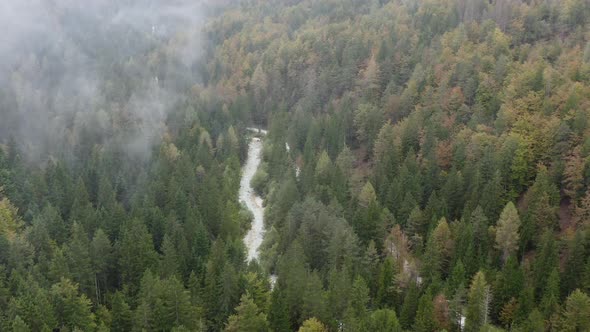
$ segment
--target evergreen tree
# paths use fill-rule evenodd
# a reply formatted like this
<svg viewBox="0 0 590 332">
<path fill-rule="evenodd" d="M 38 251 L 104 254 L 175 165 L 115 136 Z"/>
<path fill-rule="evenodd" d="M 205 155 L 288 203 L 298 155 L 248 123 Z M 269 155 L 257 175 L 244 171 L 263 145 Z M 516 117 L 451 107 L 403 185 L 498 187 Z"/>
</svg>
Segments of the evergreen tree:
<svg viewBox="0 0 590 332">
<path fill-rule="evenodd" d="M 585 331 L 590 329 L 590 317 L 587 312 L 590 312 L 590 298 L 584 293 L 578 289 L 577 289 L 567 297 L 561 316 L 558 321 L 556 329 L 559 331 Z"/>
<path fill-rule="evenodd" d="M 315 315 L 322 318 L 326 317 L 325 296 L 320 278 L 318 274 L 313 271 L 310 276 L 307 278 L 307 282 L 303 296 L 302 311 L 302 318 L 305 319 L 311 318 Z"/>
<path fill-rule="evenodd" d="M 571 293 L 574 289 L 582 287 L 581 282 L 584 272 L 584 261 L 586 253 L 584 242 L 584 236 L 582 232 L 577 232 L 568 247 L 568 257 L 565 264 L 565 268 L 561 286 L 561 295 L 564 297 Z"/>
<path fill-rule="evenodd" d="M 240 304 L 236 309 L 236 314 L 230 316 L 226 326 L 225 325 L 224 331 L 228 332 L 235 331 L 253 331 L 260 332 L 269 331 L 268 323 L 266 319 L 266 315 L 260 311 L 248 294 L 244 294 L 241 299 Z"/>
<path fill-rule="evenodd" d="M 401 332 L 402 329 L 394 311 L 389 309 L 380 309 L 372 312 L 367 327 L 368 330 L 376 332 Z"/>
<path fill-rule="evenodd" d="M 434 317 L 434 307 L 432 297 L 429 292 L 428 292 L 423 295 L 420 298 L 418 305 L 415 322 L 413 328 L 414 331 L 432 331 L 436 329 L 436 325 Z"/>
<path fill-rule="evenodd" d="M 55 317 L 58 317 L 58 326 L 65 329 L 70 329 L 91 330 L 94 325 L 93 315 L 91 311 L 91 302 L 84 294 L 80 295 L 78 293 L 78 286 L 67 279 L 62 279 L 59 283 L 55 284 L 51 287 L 51 296 L 55 314 Z"/>
<path fill-rule="evenodd" d="M 280 289 L 275 288 L 271 294 L 271 300 L 268 318 L 270 328 L 274 331 L 285 331 L 290 330 L 289 312 L 284 299 L 280 290 Z"/>
<path fill-rule="evenodd" d="M 345 329 L 349 329 L 353 331 L 362 330 L 365 328 L 367 313 L 368 312 L 367 307 L 370 299 L 369 296 L 369 290 L 365 282 L 361 277 L 357 277 L 354 281 L 352 285 L 349 303 L 347 310 L 346 310 L 344 322 Z"/>
<path fill-rule="evenodd" d="M 166 234 L 164 237 L 162 244 L 162 250 L 163 254 L 162 259 L 160 263 L 160 275 L 164 278 L 170 277 L 178 274 L 180 269 L 180 264 L 178 254 L 173 242 L 170 237 Z"/>
<path fill-rule="evenodd" d="M 8 304 L 8 317 L 14 317 L 19 316 L 28 326 L 32 331 L 38 331 L 49 330 L 58 325 L 57 318 L 54 308 L 54 302 L 52 297 L 47 290 L 40 287 L 38 283 L 31 279 L 26 282 L 26 287 L 21 289 L 18 293 L 18 297 L 13 297 Z"/>
<path fill-rule="evenodd" d="M 75 282 L 79 283 L 81 291 L 87 295 L 94 295 L 91 291 L 94 287 L 94 276 L 90 254 L 90 244 L 86 233 L 78 223 L 74 223 L 72 227 L 72 238 L 68 245 L 67 255 L 69 268 L 72 276 Z"/>
<path fill-rule="evenodd" d="M 112 322 L 110 327 L 111 331 L 116 332 L 128 331 L 132 329 L 132 313 L 129 306 L 126 301 L 124 295 L 120 292 L 116 292 L 113 296 L 111 305 L 112 309 Z"/>
<path fill-rule="evenodd" d="M 377 282 L 376 304 L 387 307 L 394 307 L 396 303 L 397 295 L 395 281 L 395 269 L 393 259 L 390 257 L 386 257 L 380 267 Z"/>
<path fill-rule="evenodd" d="M 558 265 L 558 260 L 556 244 L 552 233 L 546 230 L 541 239 L 541 242 L 537 251 L 535 259 L 532 266 L 533 278 L 533 286 L 537 295 L 539 297 L 547 283 L 549 275 L 546 271 L 551 271 Z"/>
<path fill-rule="evenodd" d="M 447 222 L 445 218 L 442 218 L 439 222 L 436 228 L 432 232 L 427 245 L 424 257 L 424 263 L 423 272 L 425 277 L 430 281 L 438 280 L 448 273 L 448 268 L 453 249 L 454 249 L 454 244 L 451 232 Z"/>
<path fill-rule="evenodd" d="M 119 252 L 120 254 L 119 264 L 123 283 L 127 284 L 131 287 L 132 293 L 137 290 L 137 286 L 145 270 L 154 266 L 157 255 L 154 249 L 152 238 L 144 224 L 139 219 L 134 219 L 125 225 L 123 231 Z"/>
<path fill-rule="evenodd" d="M 94 276 L 94 293 L 97 303 L 102 303 L 104 296 L 108 290 L 109 286 L 109 276 L 111 275 L 113 260 L 113 250 L 110 242 L 106 234 L 100 229 L 98 229 L 95 234 L 90 245 L 90 253 Z"/>
<path fill-rule="evenodd" d="M 20 317 L 21 316 L 16 316 L 13 321 L 12 324 L 12 332 L 29 332 L 31 331 L 29 327 Z"/>
<path fill-rule="evenodd" d="M 488 323 L 488 317 L 490 308 L 491 294 L 490 288 L 487 284 L 484 274 L 480 271 L 474 277 L 469 290 L 465 326 L 465 331 L 479 331 L 481 327 Z"/>
<path fill-rule="evenodd" d="M 415 284 L 411 284 L 405 295 L 402 307 L 400 313 L 400 317 L 399 321 L 403 329 L 409 329 L 414 321 L 418 305 L 419 297 L 419 289 Z"/>
<path fill-rule="evenodd" d="M 181 282 L 177 277 L 173 276 L 172 277 L 165 279 L 161 282 L 161 288 L 157 304 L 161 304 L 161 306 L 156 306 L 154 318 L 155 318 L 156 326 L 161 326 L 157 329 L 166 329 L 167 327 L 182 326 L 190 329 L 196 325 L 195 319 L 200 317 L 196 317 L 190 302 L 190 295 Z"/>
<path fill-rule="evenodd" d="M 503 267 L 499 274 L 497 274 L 494 286 L 493 308 L 492 312 L 494 316 L 501 314 L 501 312 L 511 301 L 519 296 L 520 292 L 524 285 L 525 281 L 525 276 L 516 259 L 512 254 Z"/>
<path fill-rule="evenodd" d="M 518 231 L 520 226 L 520 220 L 516 208 L 512 202 L 509 202 L 501 213 L 496 232 L 496 247 L 502 251 L 502 258 L 505 263 L 510 255 L 516 251 L 518 247 L 519 237 Z"/>
<path fill-rule="evenodd" d="M 559 278 L 559 272 L 557 268 L 554 268 L 550 274 L 544 291 L 541 300 L 540 307 L 547 318 L 559 308 L 560 297 L 559 288 L 560 281 Z"/>
<path fill-rule="evenodd" d="M 465 287 L 467 284 L 466 274 L 464 266 L 461 260 L 458 260 L 454 266 L 450 276 L 447 280 L 447 294 L 450 295 L 454 294 L 455 291 L 462 286 Z"/>
<path fill-rule="evenodd" d="M 407 225 L 407 234 L 411 237 L 413 245 L 419 252 L 422 247 L 422 242 L 426 233 L 427 221 L 426 221 L 422 212 L 417 205 L 411 212 L 408 218 Z"/>
<path fill-rule="evenodd" d="M 320 321 L 315 318 L 310 318 L 303 322 L 302 326 L 299 328 L 298 332 L 327 332 L 328 330 Z"/>
</svg>

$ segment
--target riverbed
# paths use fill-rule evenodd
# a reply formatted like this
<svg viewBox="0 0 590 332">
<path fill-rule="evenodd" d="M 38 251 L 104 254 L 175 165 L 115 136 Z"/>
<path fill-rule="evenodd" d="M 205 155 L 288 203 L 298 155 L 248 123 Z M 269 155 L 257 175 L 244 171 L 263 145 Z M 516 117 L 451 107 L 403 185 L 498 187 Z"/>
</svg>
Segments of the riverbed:
<svg viewBox="0 0 590 332">
<path fill-rule="evenodd" d="M 248 151 L 247 160 L 243 167 L 239 193 L 239 200 L 253 213 L 253 218 L 250 229 L 244 238 L 244 242 L 247 249 L 247 261 L 258 260 L 259 254 L 259 249 L 262 243 L 264 235 L 264 214 L 263 199 L 256 194 L 250 183 L 260 165 L 262 148 L 262 140 L 258 137 L 253 137 L 250 141 Z M 248 128 L 249 130 L 265 136 L 266 131 L 253 128 Z"/>
</svg>

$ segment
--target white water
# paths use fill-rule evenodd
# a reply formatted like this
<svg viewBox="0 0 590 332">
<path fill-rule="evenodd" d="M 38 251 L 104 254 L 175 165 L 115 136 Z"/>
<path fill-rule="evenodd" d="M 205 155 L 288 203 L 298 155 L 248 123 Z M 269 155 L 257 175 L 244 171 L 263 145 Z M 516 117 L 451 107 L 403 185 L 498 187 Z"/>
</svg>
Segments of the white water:
<svg viewBox="0 0 590 332">
<path fill-rule="evenodd" d="M 250 262 L 259 258 L 259 248 L 262 243 L 264 235 L 264 213 L 263 200 L 255 192 L 250 183 L 260 164 L 261 160 L 262 142 L 260 138 L 255 137 L 250 140 L 249 146 L 247 160 L 243 168 L 239 192 L 239 200 L 245 204 L 247 208 L 251 211 L 254 217 L 250 228 L 244 239 L 247 250 L 247 261 Z M 271 274 L 268 279 L 272 291 L 277 281 L 277 275 Z M 266 130 L 255 128 L 247 128 L 247 130 L 266 136 L 267 132 Z"/>
<path fill-rule="evenodd" d="M 264 210 L 262 197 L 257 196 L 250 183 L 260 164 L 261 160 L 262 143 L 260 139 L 255 137 L 250 140 L 247 161 L 243 168 L 242 176 L 240 184 L 239 198 L 253 214 L 253 220 L 250 229 L 244 238 L 244 242 L 247 248 L 247 261 L 257 260 L 259 256 L 259 248 L 262 243 L 264 232 Z M 250 130 L 266 134 L 266 131 L 248 128 Z"/>
</svg>

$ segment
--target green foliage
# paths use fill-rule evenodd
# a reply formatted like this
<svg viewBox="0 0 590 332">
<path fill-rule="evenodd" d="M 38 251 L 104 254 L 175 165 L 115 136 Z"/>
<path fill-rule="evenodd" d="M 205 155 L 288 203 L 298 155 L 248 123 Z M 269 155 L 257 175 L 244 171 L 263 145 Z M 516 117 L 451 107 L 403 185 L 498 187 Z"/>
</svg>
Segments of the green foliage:
<svg viewBox="0 0 590 332">
<path fill-rule="evenodd" d="M 418 307 L 419 297 L 419 289 L 415 284 L 411 284 L 404 298 L 402 307 L 400 312 L 400 316 L 399 320 L 402 328 L 406 329 L 410 327 L 414 321 Z"/>
<path fill-rule="evenodd" d="M 91 312 L 91 302 L 84 294 L 80 295 L 78 291 L 78 285 L 72 283 L 70 280 L 62 279 L 59 283 L 55 284 L 51 287 L 51 298 L 55 314 L 55 317 L 58 317 L 58 325 L 62 328 L 73 330 L 77 329 L 82 330 L 91 330 L 95 325 L 94 320 L 94 316 Z"/>
<path fill-rule="evenodd" d="M 124 295 L 120 292 L 116 292 L 113 297 L 111 306 L 112 310 L 112 321 L 110 329 L 111 331 L 116 332 L 128 331 L 132 329 L 132 313 L 129 306 L 126 301 Z"/>
<path fill-rule="evenodd" d="M 567 297 L 561 316 L 558 318 L 557 329 L 559 331 L 582 331 L 590 329 L 590 318 L 588 314 L 590 311 L 590 299 L 588 295 L 577 289 Z"/>
<path fill-rule="evenodd" d="M 467 300 L 468 302 L 466 310 L 465 331 L 479 331 L 488 322 L 489 308 L 491 299 L 490 288 L 487 284 L 484 274 L 480 270 L 474 277 L 471 283 Z"/>
<path fill-rule="evenodd" d="M 20 317 L 21 316 L 16 316 L 13 321 L 12 326 L 12 331 L 15 332 L 27 332 L 31 331 L 29 327 Z"/>
<path fill-rule="evenodd" d="M 372 312 L 367 326 L 369 330 L 377 332 L 401 332 L 402 330 L 398 320 L 396 316 L 395 311 L 387 309 L 380 309 Z"/>
<path fill-rule="evenodd" d="M 517 250 L 519 241 L 519 235 L 518 231 L 520 226 L 520 220 L 516 208 L 512 202 L 509 202 L 501 213 L 497 226 L 496 233 L 496 247 L 502 251 L 503 259 L 504 261 Z"/>
<path fill-rule="evenodd" d="M 59 28 L 77 27 L 84 40 L 74 38 L 57 49 L 33 38 L 26 53 L 2 70 L 0 105 L 0 330 L 169 331 L 338 331 L 458 330 L 461 317 L 466 316 L 465 331 L 496 331 L 498 326 L 517 331 L 587 331 L 590 260 L 588 253 L 590 142 L 587 119 L 590 102 L 589 26 L 590 8 L 586 1 L 369 1 L 301 0 L 217 4 L 205 14 L 201 58 L 188 62 L 186 48 L 197 37 L 176 20 L 169 35 L 114 25 L 96 30 L 69 18 L 94 14 L 57 10 Z M 261 164 L 250 184 L 264 197 L 266 236 L 259 261 L 246 264 L 242 239 L 250 217 L 237 202 L 241 165 L 247 154 L 246 126 L 254 123 L 267 127 Z M 72 66 L 90 61 L 101 82 L 84 92 L 68 89 Z M 267 278 L 271 274 L 279 279 L 272 290 Z M 155 105 L 157 120 L 146 120 Z"/>
<path fill-rule="evenodd" d="M 299 328 L 298 332 L 326 332 L 328 331 L 326 327 L 319 321 L 315 318 L 311 318 L 303 322 L 302 326 Z"/>
<path fill-rule="evenodd" d="M 264 192 L 264 189 L 267 184 L 269 179 L 269 175 L 268 174 L 264 169 L 264 167 L 259 167 L 251 181 L 251 185 L 254 190 L 258 193 L 260 194 Z"/>
<path fill-rule="evenodd" d="M 236 314 L 230 316 L 227 324 L 224 329 L 224 331 L 229 332 L 236 331 L 234 332 L 243 331 L 253 331 L 260 332 L 269 331 L 268 323 L 266 319 L 266 315 L 260 312 L 260 310 L 252 300 L 248 294 L 242 296 L 240 304 L 236 309 Z"/>
<path fill-rule="evenodd" d="M 414 331 L 431 331 L 436 329 L 436 324 L 434 318 L 434 307 L 432 297 L 428 292 L 421 296 L 419 301 L 415 321 L 413 328 Z"/>
</svg>

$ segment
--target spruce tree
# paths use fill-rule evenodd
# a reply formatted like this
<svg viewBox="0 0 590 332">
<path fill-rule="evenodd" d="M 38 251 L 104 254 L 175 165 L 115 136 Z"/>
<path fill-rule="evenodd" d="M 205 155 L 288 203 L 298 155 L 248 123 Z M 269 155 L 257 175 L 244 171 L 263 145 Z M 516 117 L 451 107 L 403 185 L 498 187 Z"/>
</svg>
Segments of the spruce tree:
<svg viewBox="0 0 590 332">
<path fill-rule="evenodd" d="M 230 332 L 251 331 L 262 332 L 269 331 L 268 323 L 265 314 L 261 312 L 248 294 L 244 294 L 241 299 L 239 305 L 236 309 L 235 314 L 230 316 L 228 321 L 224 329 L 225 332 Z"/>
<path fill-rule="evenodd" d="M 403 329 L 409 329 L 414 321 L 418 305 L 419 299 L 419 290 L 417 286 L 413 282 L 407 291 L 401 308 L 399 321 Z"/>
<path fill-rule="evenodd" d="M 541 300 L 540 304 L 540 308 L 546 317 L 550 317 L 559 307 L 560 299 L 560 280 L 558 268 L 554 268 L 551 272 L 547 281 Z"/>
<path fill-rule="evenodd" d="M 432 297 L 429 291 L 420 297 L 420 298 L 416 315 L 415 321 L 413 326 L 413 330 L 419 332 L 426 332 L 436 330 L 436 325 L 434 317 L 434 307 Z"/>
<path fill-rule="evenodd" d="M 112 316 L 111 331 L 115 332 L 119 332 L 128 331 L 132 329 L 132 313 L 129 306 L 126 301 L 124 295 L 120 292 L 116 292 L 113 296 L 111 303 L 112 311 Z"/>
<path fill-rule="evenodd" d="M 559 331 L 586 331 L 590 330 L 590 315 L 587 314 L 590 312 L 590 297 L 577 288 L 567 297 L 560 317 L 558 320 L 556 328 Z"/>
</svg>

